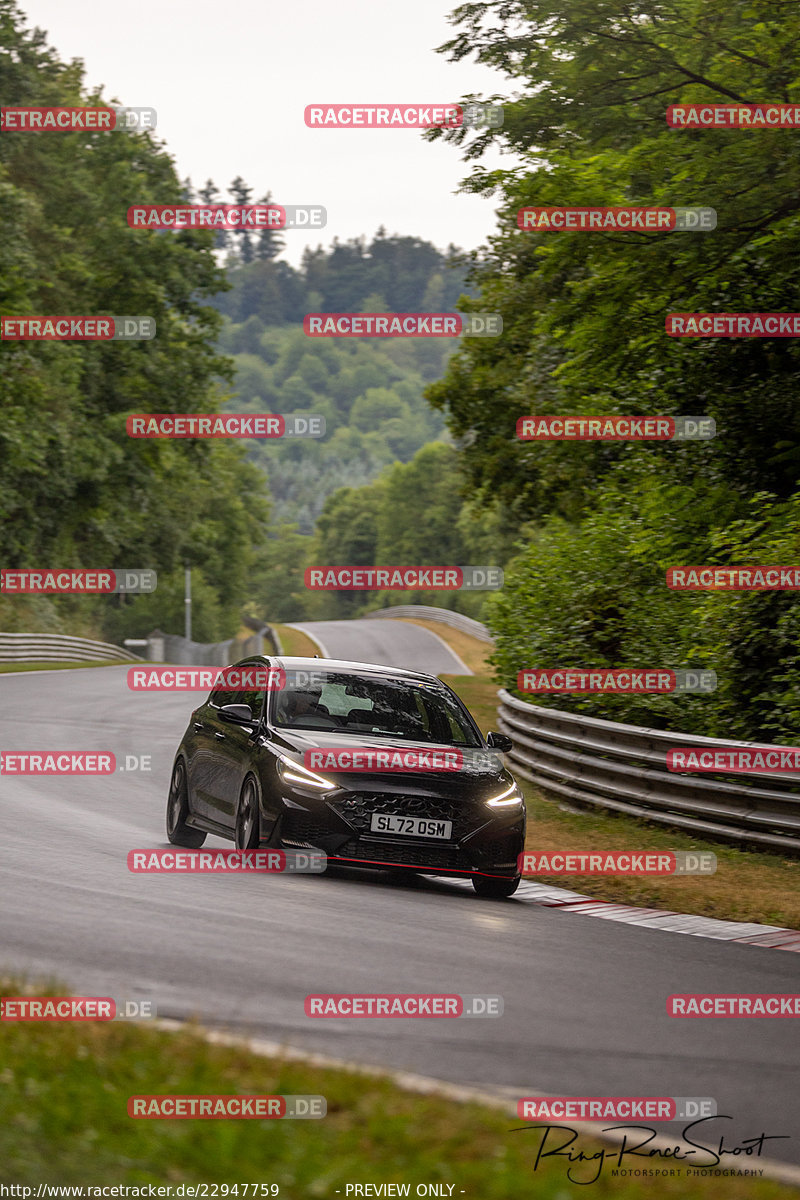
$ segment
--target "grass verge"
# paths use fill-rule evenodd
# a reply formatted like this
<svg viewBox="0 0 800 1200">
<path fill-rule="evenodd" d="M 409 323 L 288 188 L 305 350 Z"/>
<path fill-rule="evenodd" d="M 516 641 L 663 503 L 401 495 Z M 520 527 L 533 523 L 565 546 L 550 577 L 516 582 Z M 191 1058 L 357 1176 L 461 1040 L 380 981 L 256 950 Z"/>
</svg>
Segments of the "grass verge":
<svg viewBox="0 0 800 1200">
<path fill-rule="evenodd" d="M 305 633 L 284 625 L 277 624 L 273 626 L 279 637 L 285 656 L 312 657 L 321 653 L 320 649 L 316 642 Z"/>
<path fill-rule="evenodd" d="M 475 674 L 488 676 L 490 672 L 487 660 L 493 648 L 490 644 L 481 642 L 472 636 L 441 622 L 430 621 L 414 618 L 400 618 L 403 620 L 420 626 L 439 636 L 462 660 Z"/>
<path fill-rule="evenodd" d="M 0 1090 L 0 1181 L 36 1185 L 179 1184 L 185 1182 L 278 1184 L 280 1200 L 344 1195 L 347 1182 L 408 1183 L 413 1198 L 418 1183 L 454 1184 L 453 1194 L 480 1200 L 501 1200 L 535 1194 L 538 1200 L 573 1200 L 583 1190 L 566 1180 L 567 1159 L 551 1160 L 533 1171 L 540 1133 L 510 1133 L 521 1122 L 497 1109 L 404 1091 L 388 1079 L 254 1055 L 246 1049 L 209 1045 L 190 1028 L 175 1034 L 123 1023 L 21 1024 L 2 1023 L 3 1086 Z M 145 1094 L 318 1094 L 327 1097 L 328 1116 L 313 1121 L 197 1120 L 134 1120 L 127 1116 L 127 1097 Z M 710 1176 L 688 1179 L 670 1161 L 656 1160 L 676 1171 L 672 1178 L 635 1180 L 612 1177 L 608 1162 L 591 1194 L 603 1200 L 669 1200 L 690 1194 L 698 1200 L 710 1200 L 720 1194 L 720 1179 Z M 724 1178 L 727 1200 L 787 1200 L 797 1192 L 781 1184 L 749 1178 Z M 601 1145 L 581 1136 L 578 1144 L 589 1155 Z M 20 994 L 19 982 L 5 981 L 4 994 Z M 592 1178 L 597 1164 L 590 1162 L 576 1179 Z M 628 1159 L 628 1165 L 642 1167 L 643 1159 Z"/>
<path fill-rule="evenodd" d="M 711 851 L 717 855 L 717 872 L 712 876 L 646 877 L 536 876 L 537 881 L 565 887 L 603 900 L 737 921 L 756 922 L 800 930 L 800 867 L 797 861 L 708 841 L 630 818 L 602 813 L 561 811 L 556 802 L 546 800 L 533 786 L 522 781 L 527 798 L 529 819 L 526 849 L 539 852 L 571 850 L 577 852 L 612 850 L 661 851 L 676 850 Z"/>
<path fill-rule="evenodd" d="M 14 673 L 31 671 L 54 670 L 65 670 L 126 665 L 122 660 L 103 660 L 101 661 L 73 662 L 18 662 L 0 663 L 0 673 Z M 131 660 L 127 665 L 135 665 Z"/>
</svg>

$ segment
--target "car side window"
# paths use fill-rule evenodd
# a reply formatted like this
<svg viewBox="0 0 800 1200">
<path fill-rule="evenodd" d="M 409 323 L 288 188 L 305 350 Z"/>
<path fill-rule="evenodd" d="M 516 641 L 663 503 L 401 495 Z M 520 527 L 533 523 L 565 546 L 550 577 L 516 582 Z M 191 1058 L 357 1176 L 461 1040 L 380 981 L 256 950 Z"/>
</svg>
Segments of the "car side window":
<svg viewBox="0 0 800 1200">
<path fill-rule="evenodd" d="M 256 719 L 260 719 L 262 713 L 265 694 L 265 689 L 250 688 L 239 691 L 235 694 L 235 698 L 227 703 L 245 704 L 249 706 L 252 713 Z"/>
<path fill-rule="evenodd" d="M 213 706 L 219 708 L 229 704 L 247 704 L 257 719 L 261 717 L 266 691 L 266 670 L 263 664 L 245 664 L 239 670 L 240 679 L 232 668 L 230 682 L 224 682 L 209 695 L 209 703 Z"/>
<path fill-rule="evenodd" d="M 458 745 L 465 745 L 467 741 L 466 731 L 456 720 L 452 714 L 448 712 L 446 715 L 450 729 L 453 744 Z"/>
<path fill-rule="evenodd" d="M 431 728 L 430 715 L 426 704 L 424 696 L 421 690 L 415 690 L 414 697 L 420 720 L 426 733 L 430 735 Z"/>
<path fill-rule="evenodd" d="M 214 689 L 211 693 L 209 697 L 208 703 L 217 708 L 221 708 L 225 705 L 236 702 L 235 698 L 238 693 L 230 687 L 224 685 Z"/>
</svg>

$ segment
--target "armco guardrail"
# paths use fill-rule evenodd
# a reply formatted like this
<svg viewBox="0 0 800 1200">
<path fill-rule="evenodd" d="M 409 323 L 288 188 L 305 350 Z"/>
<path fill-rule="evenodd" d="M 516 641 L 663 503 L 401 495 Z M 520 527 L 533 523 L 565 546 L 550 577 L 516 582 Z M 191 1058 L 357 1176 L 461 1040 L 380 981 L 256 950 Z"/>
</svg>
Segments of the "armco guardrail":
<svg viewBox="0 0 800 1200">
<path fill-rule="evenodd" d="M 800 854 L 800 774 L 680 774 L 666 771 L 666 751 L 681 745 L 705 750 L 725 747 L 773 749 L 762 744 L 717 739 L 616 723 L 528 703 L 499 690 L 498 728 L 513 738 L 515 746 L 508 756 L 512 769 L 536 784 L 546 793 L 592 807 L 619 812 L 723 840 L 760 845 Z"/>
<path fill-rule="evenodd" d="M 465 615 L 445 609 L 432 606 L 414 605 L 399 605 L 363 614 L 367 618 L 390 618 L 416 617 L 422 619 L 441 622 L 470 635 L 481 641 L 492 644 L 494 640 L 485 625 Z"/>
<path fill-rule="evenodd" d="M 262 649 L 256 652 L 250 649 L 244 651 L 242 655 L 254 653 L 281 654 L 282 650 L 279 638 L 276 631 L 269 625 L 256 618 L 244 616 L 242 620 L 242 624 L 253 631 L 254 636 L 263 638 Z M 267 643 L 265 649 L 263 643 Z M 247 639 L 248 644 L 251 639 Z"/>
<path fill-rule="evenodd" d="M 69 636 L 28 633 L 18 634 L 0 633 L 0 662 L 69 662 L 92 661 L 140 661 L 137 656 L 118 646 Z"/>
<path fill-rule="evenodd" d="M 245 657 L 264 653 L 264 632 L 260 631 L 246 638 L 236 638 L 209 644 L 197 643 L 182 636 L 166 634 L 159 630 L 155 630 L 147 636 L 148 647 L 147 655 L 148 661 L 187 665 L 214 666 L 224 667 Z M 271 631 L 265 631 L 271 635 Z"/>
</svg>

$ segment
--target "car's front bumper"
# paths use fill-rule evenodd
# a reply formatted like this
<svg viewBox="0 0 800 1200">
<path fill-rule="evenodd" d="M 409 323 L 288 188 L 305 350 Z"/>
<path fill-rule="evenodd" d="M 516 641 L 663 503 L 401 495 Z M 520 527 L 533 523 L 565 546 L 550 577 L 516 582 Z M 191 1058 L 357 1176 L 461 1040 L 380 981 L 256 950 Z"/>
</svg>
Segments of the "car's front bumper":
<svg viewBox="0 0 800 1200">
<path fill-rule="evenodd" d="M 477 873 L 512 879 L 518 874 L 517 860 L 525 844 L 525 809 L 501 815 L 484 812 L 476 804 L 460 809 L 450 801 L 434 799 L 431 804 L 423 803 L 419 797 L 413 797 L 413 805 L 406 803 L 407 797 L 351 794 L 301 808 L 295 802 L 283 812 L 277 831 L 279 844 L 288 847 L 321 849 L 331 860 L 357 865 L 469 877 Z M 373 833 L 370 828 L 371 813 L 378 811 L 453 820 L 452 838 L 445 841 Z"/>
</svg>

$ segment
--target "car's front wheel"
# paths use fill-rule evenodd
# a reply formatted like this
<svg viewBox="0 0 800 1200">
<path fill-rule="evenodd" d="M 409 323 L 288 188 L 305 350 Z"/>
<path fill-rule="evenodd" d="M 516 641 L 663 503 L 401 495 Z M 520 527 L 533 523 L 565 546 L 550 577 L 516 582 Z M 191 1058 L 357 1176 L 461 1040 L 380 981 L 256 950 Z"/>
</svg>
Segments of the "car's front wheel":
<svg viewBox="0 0 800 1200">
<path fill-rule="evenodd" d="M 259 845 L 260 833 L 259 804 L 257 784 L 252 776 L 248 776 L 244 783 L 237 807 L 235 823 L 234 840 L 236 848 L 240 850 L 256 849 Z"/>
<path fill-rule="evenodd" d="M 185 764 L 182 759 L 178 759 L 174 766 L 168 799 L 166 819 L 167 835 L 171 844 L 189 848 L 197 848 L 203 845 L 206 838 L 206 832 L 189 827 L 186 821 L 189 814 L 188 799 L 188 788 Z"/>
<path fill-rule="evenodd" d="M 511 879 L 496 878 L 478 875 L 474 875 L 472 879 L 473 887 L 478 895 L 487 898 L 507 898 L 515 893 L 521 881 L 521 874 Z"/>
</svg>

